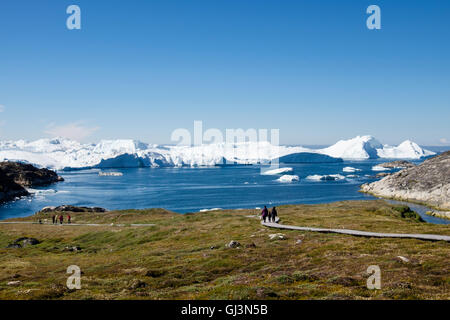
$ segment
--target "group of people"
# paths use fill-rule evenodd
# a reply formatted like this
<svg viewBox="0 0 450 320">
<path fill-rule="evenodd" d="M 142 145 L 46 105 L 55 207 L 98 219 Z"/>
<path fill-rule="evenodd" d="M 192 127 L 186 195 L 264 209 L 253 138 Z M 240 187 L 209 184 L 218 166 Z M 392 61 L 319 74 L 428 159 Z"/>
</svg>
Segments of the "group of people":
<svg viewBox="0 0 450 320">
<path fill-rule="evenodd" d="M 52 223 L 54 224 L 58 224 L 58 220 L 59 221 L 61 225 L 62 223 L 63 225 L 64 219 L 63 215 L 53 215 L 52 218 Z M 69 214 L 67 217 L 67 223 L 70 224 L 71 222 L 71 217 Z"/>
<path fill-rule="evenodd" d="M 276 208 L 277 207 L 273 207 L 269 213 L 269 211 L 265 205 L 264 208 L 261 213 L 261 217 L 264 223 L 268 218 L 268 222 L 276 222 L 276 218 L 278 214 Z"/>
</svg>

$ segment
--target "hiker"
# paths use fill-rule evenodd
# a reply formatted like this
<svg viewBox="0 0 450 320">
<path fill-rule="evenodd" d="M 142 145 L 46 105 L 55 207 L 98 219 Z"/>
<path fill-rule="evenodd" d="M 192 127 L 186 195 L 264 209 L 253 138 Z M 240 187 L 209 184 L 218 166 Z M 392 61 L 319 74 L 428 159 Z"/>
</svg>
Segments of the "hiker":
<svg viewBox="0 0 450 320">
<path fill-rule="evenodd" d="M 274 206 L 271 211 L 269 217 L 269 223 L 271 220 L 275 223 L 276 222 L 277 212 L 276 207 Z"/>
<path fill-rule="evenodd" d="M 59 216 L 60 224 L 63 224 L 63 215 L 61 215 Z"/>
<path fill-rule="evenodd" d="M 53 215 L 52 218 L 52 224 L 55 224 L 56 220 L 56 215 Z"/>
<path fill-rule="evenodd" d="M 68 222 L 68 224 L 71 224 L 71 216 L 69 215 L 67 216 Z"/>
<path fill-rule="evenodd" d="M 262 218 L 264 223 L 266 222 L 266 218 L 267 218 L 269 213 L 267 208 L 265 205 L 264 208 L 261 213 Z"/>
</svg>

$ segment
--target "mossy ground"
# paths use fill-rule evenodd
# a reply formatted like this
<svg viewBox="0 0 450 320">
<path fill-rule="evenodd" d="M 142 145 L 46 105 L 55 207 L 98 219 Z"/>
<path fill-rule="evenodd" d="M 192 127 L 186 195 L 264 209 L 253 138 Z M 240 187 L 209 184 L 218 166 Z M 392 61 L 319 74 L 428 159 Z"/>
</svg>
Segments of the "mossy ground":
<svg viewBox="0 0 450 320">
<path fill-rule="evenodd" d="M 258 219 L 246 217 L 259 213 L 254 210 L 226 210 L 182 215 L 158 209 L 145 210 L 129 210 L 95 214 L 71 213 L 74 223 L 155 223 L 153 227 L 107 226 L 0 225 L 0 299 L 450 299 L 450 252 L 448 243 L 406 239 L 384 239 L 356 237 L 347 235 L 275 230 L 261 226 Z M 343 228 L 381 232 L 450 234 L 450 226 L 418 222 L 414 215 L 401 213 L 407 212 L 381 200 L 369 201 L 351 201 L 317 205 L 292 205 L 279 207 L 278 211 L 283 223 L 301 226 Z M 78 265 L 82 270 L 81 290 L 68 290 L 65 285 L 68 275 L 65 271 L 69 265 Z M 366 268 L 371 265 L 378 265 L 381 269 L 382 290 L 368 290 Z M 8 244 L 23 236 L 34 237 L 42 242 L 38 245 L 17 249 L 5 249 Z M 268 234 L 283 232 L 287 239 L 270 241 Z M 228 249 L 224 245 L 232 240 L 238 241 L 243 245 L 237 249 Z M 64 251 L 65 246 L 76 246 L 83 248 L 80 252 Z M 39 216 L 32 216 L 18 221 L 37 220 Z M 397 256 L 409 258 L 409 263 L 402 262 Z M 15 287 L 7 284 L 11 281 L 21 281 Z M 52 219 L 43 214 L 42 219 Z"/>
</svg>

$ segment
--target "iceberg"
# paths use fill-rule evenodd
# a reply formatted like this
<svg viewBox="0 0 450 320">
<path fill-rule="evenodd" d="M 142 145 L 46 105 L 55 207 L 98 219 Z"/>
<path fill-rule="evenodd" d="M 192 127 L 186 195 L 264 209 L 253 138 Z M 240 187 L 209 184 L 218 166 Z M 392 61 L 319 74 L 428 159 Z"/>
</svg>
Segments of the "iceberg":
<svg viewBox="0 0 450 320">
<path fill-rule="evenodd" d="M 388 168 L 387 168 L 377 165 L 372 167 L 372 171 L 388 171 L 392 169 Z"/>
<path fill-rule="evenodd" d="M 295 175 L 284 175 L 277 179 L 277 181 L 285 183 L 291 183 L 289 182 L 300 181 L 299 176 Z"/>
<path fill-rule="evenodd" d="M 318 181 L 330 181 L 345 180 L 345 176 L 343 176 L 339 174 L 333 174 L 329 175 L 311 175 L 306 177 L 307 180 Z"/>
<path fill-rule="evenodd" d="M 264 175 L 276 175 L 288 172 L 292 172 L 293 170 L 293 168 L 287 167 L 285 168 L 281 168 L 270 170 L 265 171 L 261 174 Z"/>
<path fill-rule="evenodd" d="M 409 140 L 406 140 L 396 147 L 393 147 L 385 145 L 382 149 L 377 150 L 378 157 L 381 158 L 404 159 L 419 159 L 425 157 L 431 156 L 437 154 L 431 151 L 425 150 L 415 143 Z"/>
<path fill-rule="evenodd" d="M 380 142 L 370 135 L 358 136 L 352 139 L 339 141 L 330 147 L 318 150 L 319 153 L 325 154 L 334 157 L 346 159 L 374 159 L 381 158 L 404 159 L 418 159 L 437 154 L 434 152 L 423 149 L 415 143 L 408 140 L 403 142 L 397 146 L 382 145 Z"/>
<path fill-rule="evenodd" d="M 24 140 L 12 141 L 0 141 L 0 161 L 6 160 L 30 163 L 39 167 L 45 167 L 58 170 L 65 169 L 141 167 L 172 167 L 189 166 L 193 167 L 212 166 L 268 164 L 275 160 L 286 163 L 342 162 L 342 159 L 360 159 L 383 158 L 414 159 L 431 156 L 436 153 L 421 148 L 415 143 L 408 140 L 395 147 L 381 144 L 374 138 L 370 136 L 359 136 L 349 140 L 342 140 L 327 148 L 321 149 L 312 149 L 295 146 L 276 146 L 267 141 L 231 143 L 217 143 L 194 146 L 164 146 L 145 143 L 132 139 L 102 140 L 96 144 L 84 144 L 68 139 L 61 138 L 47 139 L 41 139 L 29 142 Z"/>
<path fill-rule="evenodd" d="M 352 167 L 344 167 L 343 170 L 343 172 L 346 172 L 353 173 L 357 171 L 362 171 L 361 169 L 357 169 Z"/>
</svg>

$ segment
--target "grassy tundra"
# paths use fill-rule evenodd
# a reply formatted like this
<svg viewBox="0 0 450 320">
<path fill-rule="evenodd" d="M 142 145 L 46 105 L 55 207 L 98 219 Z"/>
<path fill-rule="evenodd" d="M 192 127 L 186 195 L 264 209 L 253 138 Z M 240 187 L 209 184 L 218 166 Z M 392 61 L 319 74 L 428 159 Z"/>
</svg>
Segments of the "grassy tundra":
<svg viewBox="0 0 450 320">
<path fill-rule="evenodd" d="M 73 223 L 95 223 L 106 224 L 101 226 L 63 226 L 28 224 L 0 225 L 0 299 L 450 299 L 450 248 L 448 243 L 406 239 L 381 239 L 296 231 L 281 231 L 261 226 L 258 219 L 247 216 L 257 214 L 257 210 L 227 210 L 181 215 L 160 209 L 115 211 L 104 213 L 71 213 Z M 292 205 L 279 207 L 279 214 L 284 224 L 303 226 L 352 229 L 380 232 L 450 234 L 450 226 L 421 223 L 414 214 L 381 200 L 370 201 L 350 201 L 317 205 Z M 381 290 L 370 290 L 366 288 L 367 269 L 371 264 L 381 267 Z M 67 269 L 71 264 L 81 267 L 81 290 L 70 290 L 66 287 Z M 41 243 L 20 248 L 5 248 L 19 237 L 37 238 Z M 51 215 L 41 214 L 15 221 L 35 221 L 39 218 L 51 220 Z M 268 235 L 282 232 L 286 240 L 270 240 Z M 239 248 L 225 248 L 232 239 L 242 244 Z M 80 246 L 80 251 L 67 251 L 65 247 Z M 143 227 L 128 226 L 135 223 L 156 225 Z M 398 256 L 406 257 L 408 262 L 402 261 Z"/>
</svg>

